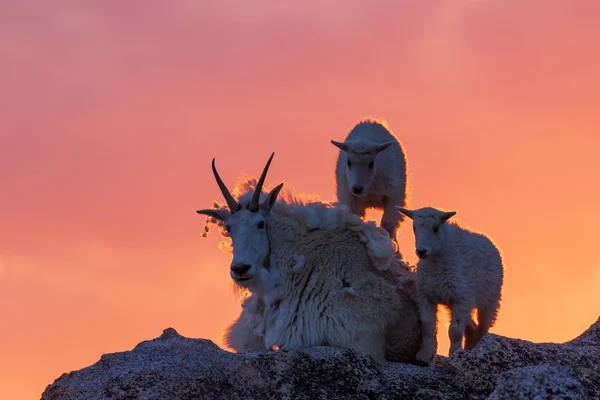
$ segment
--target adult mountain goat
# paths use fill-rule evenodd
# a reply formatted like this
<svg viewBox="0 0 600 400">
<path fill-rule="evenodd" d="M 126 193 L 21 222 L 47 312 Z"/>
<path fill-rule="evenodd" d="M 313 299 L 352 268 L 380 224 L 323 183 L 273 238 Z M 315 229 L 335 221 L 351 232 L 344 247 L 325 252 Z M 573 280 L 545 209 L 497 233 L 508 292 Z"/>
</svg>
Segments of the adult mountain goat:
<svg viewBox="0 0 600 400">
<path fill-rule="evenodd" d="M 384 122 L 369 118 L 360 121 L 349 133 L 344 142 L 331 141 L 331 143 L 340 149 L 335 170 L 337 198 L 339 203 L 349 206 L 354 213 L 363 218 L 368 207 L 383 210 L 381 225 L 389 234 L 392 240 L 396 240 L 397 231 L 404 217 L 396 212 L 395 206 L 406 206 L 407 166 L 405 152 L 397 138 L 391 131 Z"/>
<path fill-rule="evenodd" d="M 367 353 L 377 360 L 415 361 L 421 339 L 420 319 L 413 291 L 414 276 L 405 263 L 394 255 L 395 247 L 386 231 L 363 221 L 344 207 L 318 201 L 309 202 L 290 192 L 279 195 L 283 185 L 275 186 L 268 194 L 261 191 L 273 154 L 258 181 L 249 178 L 239 186 L 237 201 L 228 190 L 217 173 L 213 160 L 213 173 L 228 205 L 197 211 L 208 216 L 207 220 L 222 227 L 221 234 L 231 238 L 232 259 L 230 274 L 235 283 L 252 293 L 244 301 L 241 316 L 225 331 L 225 340 L 235 351 L 252 351 L 271 348 L 294 349 L 323 345 L 350 348 Z"/>
</svg>

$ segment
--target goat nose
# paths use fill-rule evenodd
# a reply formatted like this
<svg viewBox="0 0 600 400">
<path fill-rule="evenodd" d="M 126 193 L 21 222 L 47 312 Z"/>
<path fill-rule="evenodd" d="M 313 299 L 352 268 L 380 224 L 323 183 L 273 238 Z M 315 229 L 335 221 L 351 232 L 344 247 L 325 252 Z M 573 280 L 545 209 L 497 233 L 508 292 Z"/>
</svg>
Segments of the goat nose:
<svg viewBox="0 0 600 400">
<path fill-rule="evenodd" d="M 251 265 L 247 264 L 236 264 L 238 265 L 233 265 L 231 266 L 231 270 L 236 274 L 240 276 L 244 274 L 250 269 Z"/>
<path fill-rule="evenodd" d="M 420 248 L 415 251 L 417 251 L 417 255 L 420 257 L 424 256 L 426 254 L 427 250 L 425 249 Z"/>
<path fill-rule="evenodd" d="M 363 191 L 363 187 L 358 185 L 353 185 L 352 190 L 353 188 L 354 193 L 358 194 L 362 192 Z"/>
</svg>

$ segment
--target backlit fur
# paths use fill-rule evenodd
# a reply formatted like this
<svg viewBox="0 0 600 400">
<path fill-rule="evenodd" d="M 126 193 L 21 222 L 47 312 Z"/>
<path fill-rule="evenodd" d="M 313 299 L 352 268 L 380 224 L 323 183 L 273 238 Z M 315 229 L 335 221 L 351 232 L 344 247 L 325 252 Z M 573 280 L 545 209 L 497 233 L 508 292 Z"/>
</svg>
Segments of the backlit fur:
<svg viewBox="0 0 600 400">
<path fill-rule="evenodd" d="M 332 141 L 334 145 L 340 149 L 335 170 L 337 199 L 340 204 L 347 205 L 353 213 L 364 219 L 367 208 L 373 208 L 384 211 L 380 224 L 389 234 L 391 238 L 395 241 L 397 232 L 404 218 L 396 212 L 394 205 L 406 206 L 407 178 L 407 165 L 405 152 L 398 139 L 391 131 L 384 121 L 371 118 L 364 118 L 349 133 L 343 143 Z M 362 188 L 361 193 L 356 193 L 352 187 Z"/>
<path fill-rule="evenodd" d="M 449 356 L 462 347 L 463 333 L 465 337 L 465 349 L 472 349 L 496 321 L 501 299 L 501 289 L 503 282 L 503 260 L 500 252 L 491 239 L 483 234 L 474 232 L 467 228 L 449 220 L 455 213 L 427 207 L 416 210 L 409 210 L 399 207 L 398 210 L 413 220 L 416 252 L 419 257 L 417 268 L 417 297 L 422 323 L 423 338 L 421 348 L 417 357 L 420 362 L 430 363 L 435 353 L 434 345 L 436 326 L 436 314 L 438 304 L 448 307 L 451 312 L 451 320 L 449 330 L 450 345 Z M 473 321 L 471 314 L 473 309 L 477 309 L 478 325 Z"/>
</svg>

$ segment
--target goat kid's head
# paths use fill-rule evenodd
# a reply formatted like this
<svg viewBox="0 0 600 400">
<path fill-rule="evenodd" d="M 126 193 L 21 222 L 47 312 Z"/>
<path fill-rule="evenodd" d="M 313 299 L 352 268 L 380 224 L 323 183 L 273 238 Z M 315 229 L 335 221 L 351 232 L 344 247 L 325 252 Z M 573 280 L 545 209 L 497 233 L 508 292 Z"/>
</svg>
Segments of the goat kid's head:
<svg viewBox="0 0 600 400">
<path fill-rule="evenodd" d="M 274 153 L 272 153 L 257 184 L 250 202 L 245 208 L 235 200 L 221 179 L 215 167 L 215 159 L 212 160 L 212 169 L 216 180 L 227 203 L 229 210 L 217 209 L 208 209 L 198 210 L 197 213 L 207 215 L 223 222 L 226 230 L 231 238 L 233 249 L 233 258 L 230 268 L 230 276 L 239 286 L 251 289 L 260 284 L 262 275 L 268 273 L 269 266 L 270 244 L 267 233 L 268 225 L 268 216 L 283 185 L 282 183 L 270 191 L 263 203 L 258 203 L 264 181 Z"/>
<path fill-rule="evenodd" d="M 395 142 L 391 141 L 383 143 L 360 141 L 354 141 L 338 142 L 331 140 L 331 143 L 337 147 L 346 154 L 346 176 L 350 191 L 355 197 L 362 197 L 366 196 L 374 176 L 377 169 L 377 155 Z"/>
<path fill-rule="evenodd" d="M 397 206 L 396 209 L 401 213 L 413 220 L 413 228 L 415 239 L 416 254 L 421 259 L 425 259 L 436 255 L 439 251 L 446 236 L 446 221 L 457 213 L 454 211 L 448 212 L 429 207 L 425 207 L 417 210 L 411 210 Z"/>
</svg>

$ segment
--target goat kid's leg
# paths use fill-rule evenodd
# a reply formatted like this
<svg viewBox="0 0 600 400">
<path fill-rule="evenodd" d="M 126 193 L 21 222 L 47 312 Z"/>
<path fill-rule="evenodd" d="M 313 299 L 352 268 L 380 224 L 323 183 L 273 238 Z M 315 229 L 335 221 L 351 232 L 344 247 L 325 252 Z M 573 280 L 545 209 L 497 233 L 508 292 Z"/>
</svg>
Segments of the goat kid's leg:
<svg viewBox="0 0 600 400">
<path fill-rule="evenodd" d="M 470 323 L 466 326 L 464 334 L 465 338 L 465 344 L 464 348 L 467 350 L 472 350 L 479 341 L 479 328 L 477 324 L 471 319 Z"/>
<path fill-rule="evenodd" d="M 389 233 L 390 237 L 393 241 L 396 241 L 397 232 L 399 228 L 401 220 L 401 214 L 395 209 L 395 205 L 393 201 L 387 200 L 383 204 L 383 213 L 381 221 L 381 226 Z"/>
<path fill-rule="evenodd" d="M 421 344 L 420 349 L 416 356 L 417 362 L 422 365 L 429 365 L 432 361 L 435 354 L 436 342 L 436 336 L 435 338 L 437 323 L 437 305 L 428 299 L 426 298 L 419 298 L 418 303 L 419 312 L 421 323 Z"/>
<path fill-rule="evenodd" d="M 478 342 L 482 336 L 486 334 L 496 321 L 497 315 L 497 311 L 499 305 L 497 301 L 496 303 L 490 306 L 482 307 L 478 308 L 478 318 L 479 322 L 478 329 Z"/>
<path fill-rule="evenodd" d="M 363 200 L 353 197 L 351 201 L 351 211 L 356 215 L 362 219 L 364 219 L 366 214 L 367 206 L 361 201 Z"/>
<path fill-rule="evenodd" d="M 338 204 L 346 206 L 350 209 L 351 212 L 361 218 L 365 218 L 366 207 L 361 203 L 360 199 L 351 194 L 349 189 L 346 183 L 343 183 L 343 187 L 339 187 L 337 191 L 338 199 Z"/>
<path fill-rule="evenodd" d="M 450 342 L 449 356 L 462 347 L 462 343 L 463 335 L 467 326 L 472 322 L 471 315 L 471 309 L 468 304 L 461 303 L 457 303 L 452 306 L 451 313 L 451 322 L 448 331 Z"/>
</svg>

